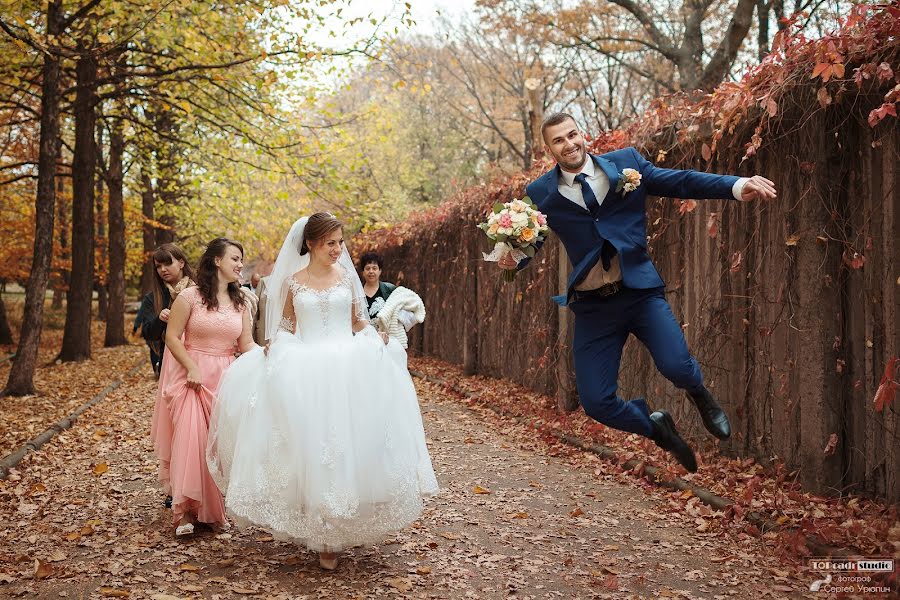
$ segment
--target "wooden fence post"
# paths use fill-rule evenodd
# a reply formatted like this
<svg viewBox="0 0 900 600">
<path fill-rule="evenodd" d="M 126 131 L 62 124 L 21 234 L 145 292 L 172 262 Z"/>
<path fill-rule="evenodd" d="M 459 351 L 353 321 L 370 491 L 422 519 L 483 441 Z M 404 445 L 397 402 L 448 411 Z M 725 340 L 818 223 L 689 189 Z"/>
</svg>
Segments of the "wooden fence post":
<svg viewBox="0 0 900 600">
<path fill-rule="evenodd" d="M 572 385 L 574 368 L 571 349 L 573 326 L 572 312 L 566 307 L 558 307 L 558 331 L 557 342 L 559 350 L 559 358 L 557 362 L 557 405 L 559 410 L 563 412 L 570 412 L 578 408 L 578 402 Z M 558 286 L 560 293 L 566 293 L 567 282 L 569 273 L 569 263 L 567 255 L 562 244 L 557 242 L 557 264 Z"/>
</svg>

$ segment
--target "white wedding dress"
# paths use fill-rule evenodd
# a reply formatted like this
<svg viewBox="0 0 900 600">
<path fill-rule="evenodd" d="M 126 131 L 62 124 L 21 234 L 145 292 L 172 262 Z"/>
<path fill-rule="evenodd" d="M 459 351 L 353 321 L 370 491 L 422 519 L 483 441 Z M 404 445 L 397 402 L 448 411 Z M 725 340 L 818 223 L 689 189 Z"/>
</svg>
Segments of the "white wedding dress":
<svg viewBox="0 0 900 600">
<path fill-rule="evenodd" d="M 415 521 L 421 514 L 424 496 L 436 494 L 438 487 L 427 449 L 417 396 L 406 366 L 406 353 L 394 339 L 386 346 L 371 326 L 354 336 L 350 320 L 354 296 L 349 272 L 340 283 L 326 290 L 313 290 L 290 278 L 288 288 L 297 322 L 295 334 L 281 329 L 274 337 L 267 357 L 259 347 L 239 357 L 224 374 L 211 420 L 206 462 L 225 497 L 227 513 L 239 525 L 253 524 L 269 530 L 277 538 L 290 540 L 317 551 L 335 551 L 358 545 L 375 543 Z"/>
</svg>

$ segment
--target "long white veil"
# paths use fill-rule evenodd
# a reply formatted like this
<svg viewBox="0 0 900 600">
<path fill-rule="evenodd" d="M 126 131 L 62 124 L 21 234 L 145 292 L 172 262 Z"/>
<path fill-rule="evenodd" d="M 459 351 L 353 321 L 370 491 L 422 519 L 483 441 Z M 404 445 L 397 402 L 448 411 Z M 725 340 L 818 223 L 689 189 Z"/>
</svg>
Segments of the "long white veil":
<svg viewBox="0 0 900 600">
<path fill-rule="evenodd" d="M 301 217 L 292 226 L 282 245 L 268 282 L 267 288 L 269 296 L 266 307 L 265 322 L 265 340 L 273 340 L 280 327 L 285 303 L 289 295 L 288 281 L 294 274 L 308 265 L 310 261 L 310 254 L 300 254 L 305 228 L 310 217 Z M 345 244 L 338 262 L 346 271 L 345 276 L 349 281 L 353 295 L 353 309 L 358 319 L 368 320 L 367 302 L 361 281 Z"/>
</svg>

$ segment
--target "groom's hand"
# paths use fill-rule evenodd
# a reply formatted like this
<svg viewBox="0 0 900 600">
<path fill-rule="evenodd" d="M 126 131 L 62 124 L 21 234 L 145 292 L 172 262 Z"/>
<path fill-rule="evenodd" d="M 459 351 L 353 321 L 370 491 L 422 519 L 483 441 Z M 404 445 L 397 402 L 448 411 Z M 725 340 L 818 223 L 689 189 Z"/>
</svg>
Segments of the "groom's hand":
<svg viewBox="0 0 900 600">
<path fill-rule="evenodd" d="M 757 175 L 749 178 L 745 183 L 741 191 L 741 201 L 762 200 L 771 200 L 776 198 L 777 194 L 774 182 L 771 181 L 761 176 Z"/>
<path fill-rule="evenodd" d="M 508 270 L 515 269 L 517 265 L 517 263 L 510 254 L 506 254 L 502 257 L 501 257 L 497 264 L 501 267 L 500 268 Z"/>
</svg>

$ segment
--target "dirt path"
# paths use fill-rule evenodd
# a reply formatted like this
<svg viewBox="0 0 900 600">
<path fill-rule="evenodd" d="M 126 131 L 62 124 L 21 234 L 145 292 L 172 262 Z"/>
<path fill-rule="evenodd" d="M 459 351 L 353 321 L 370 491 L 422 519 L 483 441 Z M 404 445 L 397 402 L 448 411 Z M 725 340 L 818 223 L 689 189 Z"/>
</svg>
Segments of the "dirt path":
<svg viewBox="0 0 900 600">
<path fill-rule="evenodd" d="M 344 554 L 336 573 L 321 572 L 313 554 L 273 540 L 261 530 L 200 533 L 188 541 L 174 540 L 155 480 L 156 467 L 147 438 L 155 386 L 148 369 L 125 384 L 40 451 L 27 457 L 10 479 L 0 485 L 0 597 L 53 598 L 121 597 L 166 599 L 191 597 L 332 598 L 774 598 L 801 597 L 811 580 L 792 578 L 758 539 L 748 537 L 737 547 L 717 534 L 699 531 L 691 516 L 670 510 L 665 493 L 624 481 L 596 458 L 579 452 L 549 452 L 526 429 L 473 412 L 431 384 L 417 381 L 432 457 L 443 492 L 428 503 L 421 521 L 379 546 L 354 549 Z"/>
</svg>

